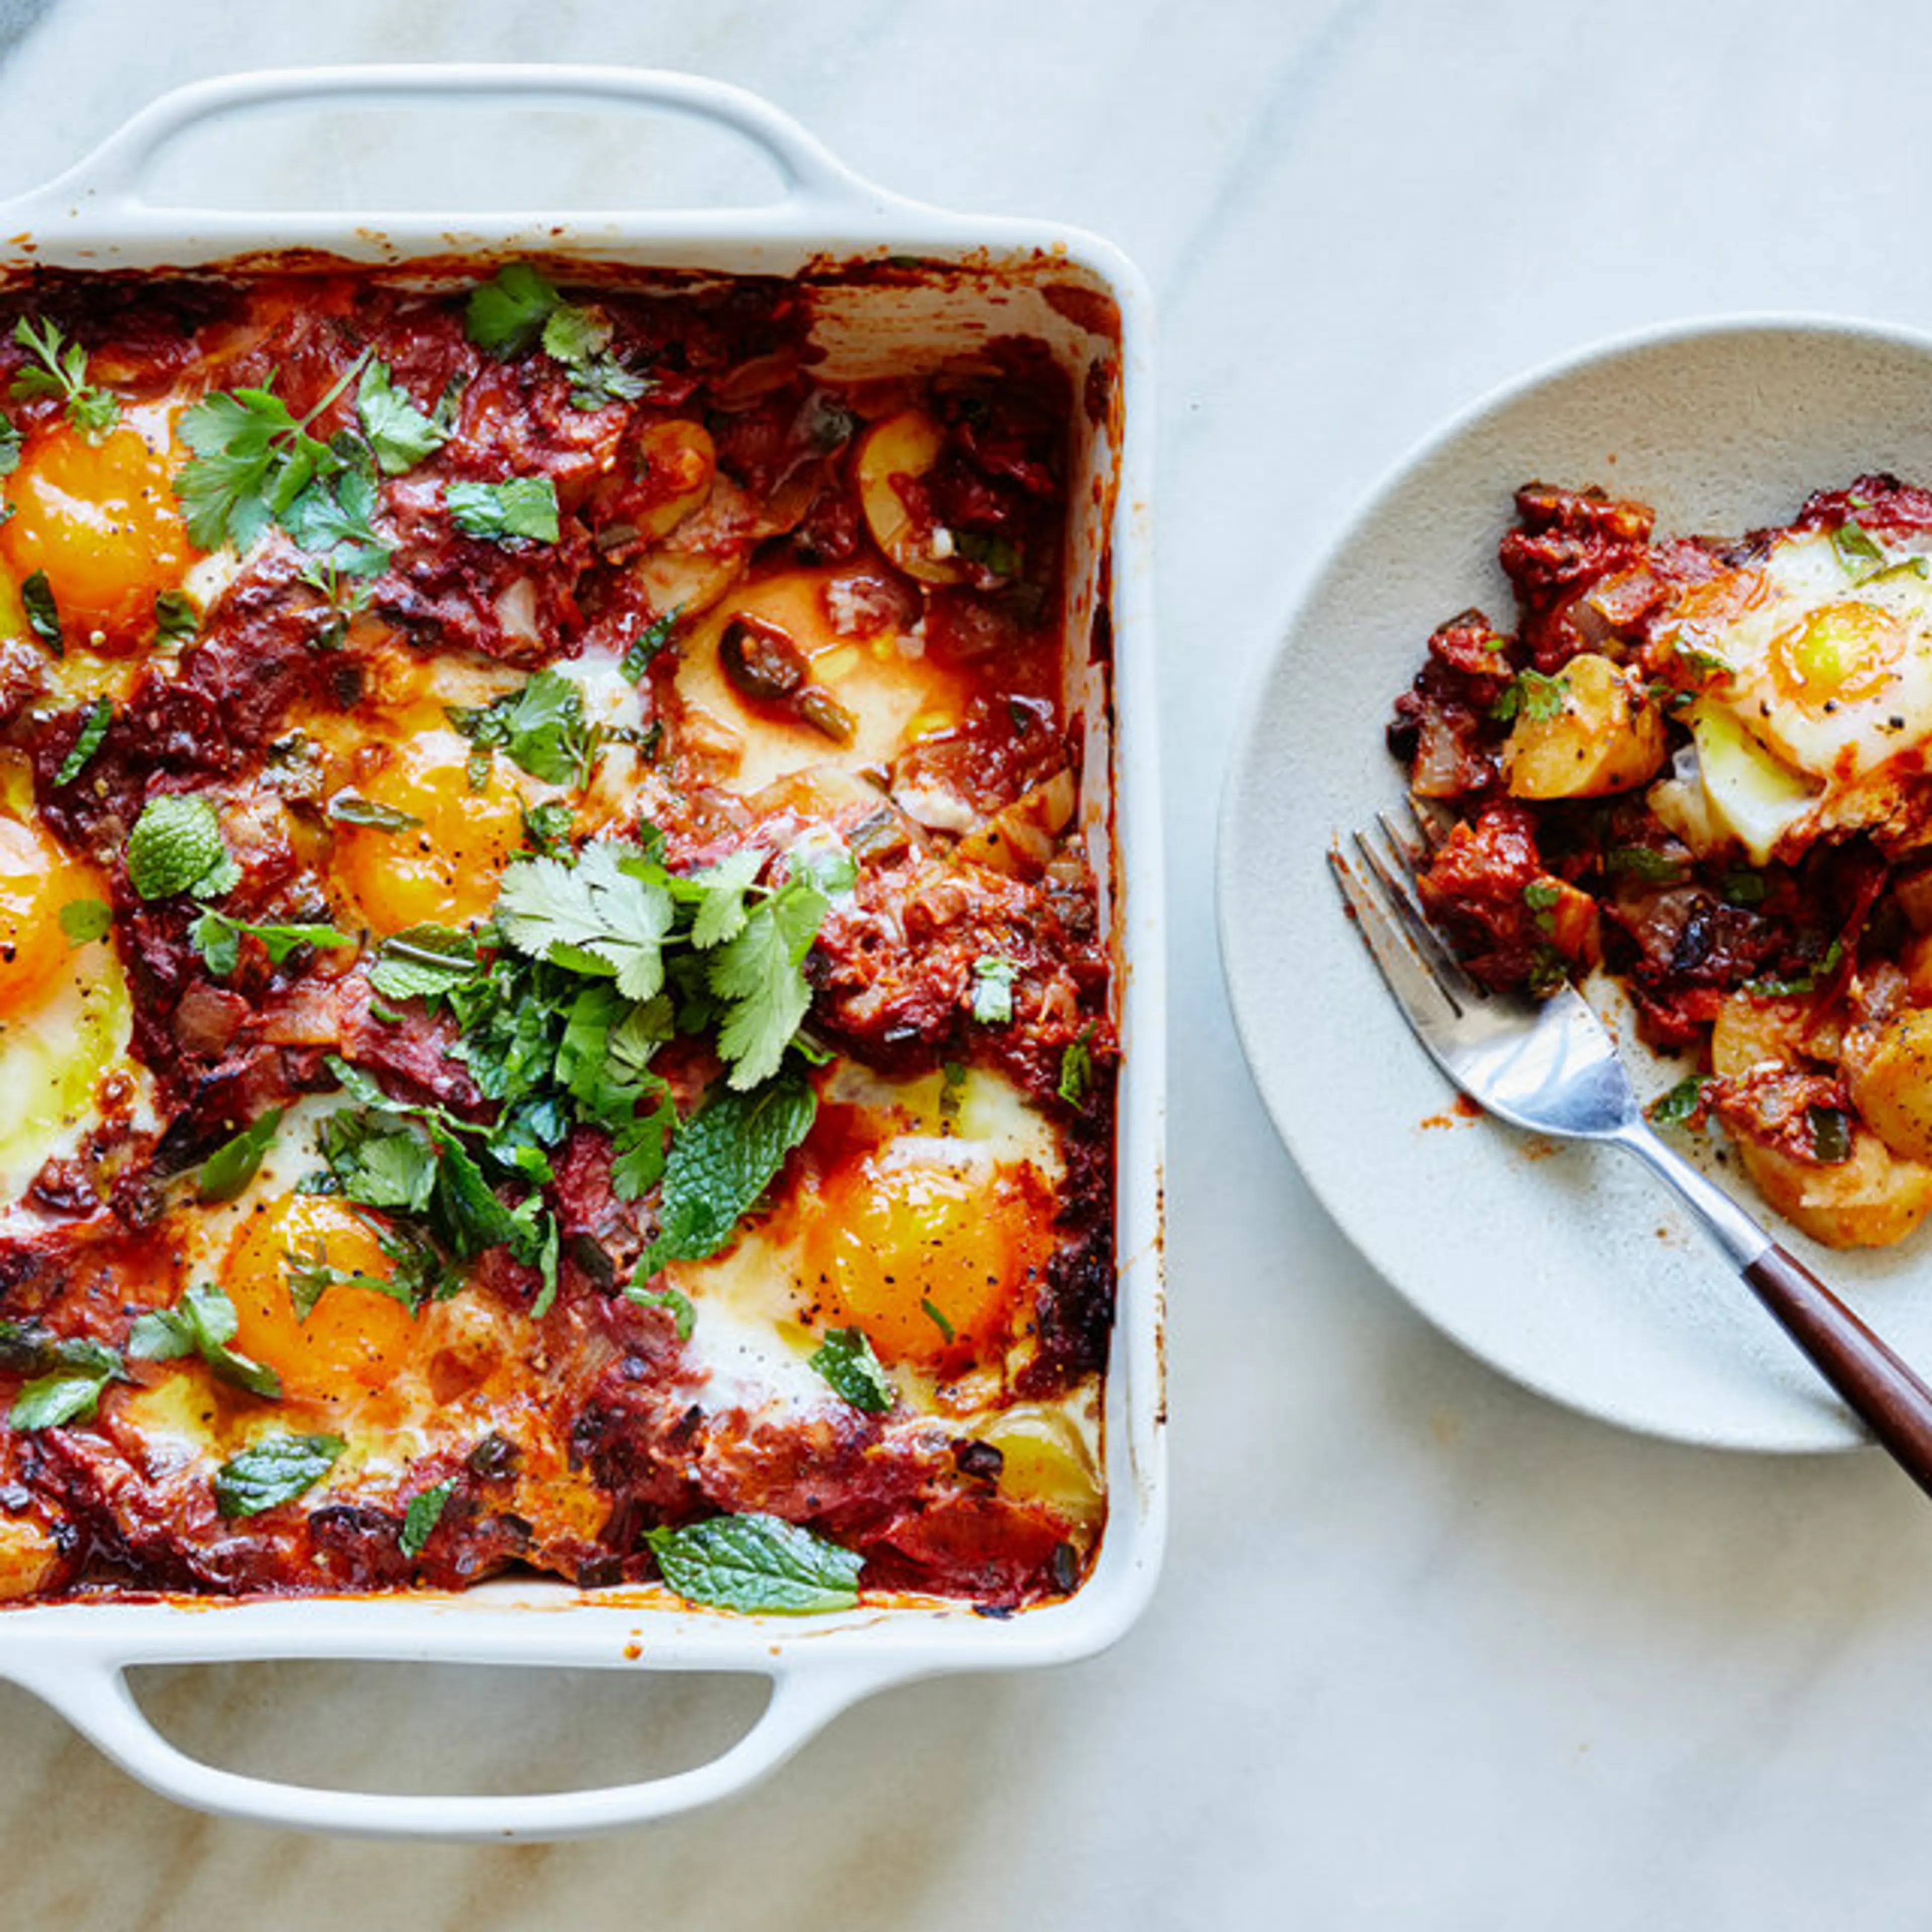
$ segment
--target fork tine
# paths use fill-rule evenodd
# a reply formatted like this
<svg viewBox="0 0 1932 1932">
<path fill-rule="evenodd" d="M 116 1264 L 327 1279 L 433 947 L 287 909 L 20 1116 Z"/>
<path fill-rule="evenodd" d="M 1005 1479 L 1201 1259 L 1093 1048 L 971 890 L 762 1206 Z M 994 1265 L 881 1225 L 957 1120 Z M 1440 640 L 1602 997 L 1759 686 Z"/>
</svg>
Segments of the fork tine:
<svg viewBox="0 0 1932 1932">
<path fill-rule="evenodd" d="M 1383 862 L 1358 835 L 1358 843 L 1376 884 L 1372 886 L 1359 878 L 1338 846 L 1330 846 L 1330 866 L 1361 938 L 1401 1010 L 1427 1045 L 1430 1028 L 1449 1024 L 1460 1016 L 1460 1008 L 1442 980 L 1409 940 L 1408 920 L 1394 910 L 1401 902 L 1401 893 Z"/>
<path fill-rule="evenodd" d="M 1404 877 L 1397 878 L 1384 858 L 1361 832 L 1354 837 L 1363 859 L 1376 878 L 1394 914 L 1411 942 L 1460 1012 L 1481 998 L 1481 993 L 1439 935 L 1423 908 L 1415 889 L 1415 872 L 1412 857 L 1386 814 L 1377 813 L 1377 822 L 1385 838 L 1404 860 Z"/>
</svg>

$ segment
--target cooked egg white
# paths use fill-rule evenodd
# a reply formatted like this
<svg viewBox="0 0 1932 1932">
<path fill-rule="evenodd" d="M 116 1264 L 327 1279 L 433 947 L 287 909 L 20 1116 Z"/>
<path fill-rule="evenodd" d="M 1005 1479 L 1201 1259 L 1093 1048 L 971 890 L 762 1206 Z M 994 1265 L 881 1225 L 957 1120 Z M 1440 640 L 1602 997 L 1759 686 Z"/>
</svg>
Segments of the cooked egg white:
<svg viewBox="0 0 1932 1932">
<path fill-rule="evenodd" d="M 1719 827 L 1738 839 L 1756 862 L 1791 855 L 1828 831 L 1880 825 L 1909 842 L 1922 832 L 1905 782 L 1923 770 L 1932 739 L 1932 560 L 1902 553 L 1885 561 L 1852 554 L 1827 532 L 1806 532 L 1780 538 L 1766 557 L 1684 593 L 1659 638 L 1697 694 L 1685 713 L 1697 752 L 1695 775 L 1677 771 L 1652 794 L 1660 815 L 1679 829 L 1695 816 L 1676 788 L 1694 775 Z"/>
<path fill-rule="evenodd" d="M 838 1066 L 820 1097 L 825 1110 L 848 1109 L 849 1150 L 833 1162 L 814 1196 L 788 1202 L 719 1255 L 703 1262 L 672 1264 L 666 1281 L 690 1300 L 695 1313 L 687 1354 L 694 1380 L 694 1399 L 709 1412 L 816 1411 L 838 1401 L 808 1359 L 830 1328 L 856 1327 L 865 1333 L 902 1399 L 929 1409 L 940 1381 L 970 1377 L 1004 1347 L 1013 1310 L 1023 1304 L 1052 1247 L 1047 1206 L 1064 1169 L 1052 1124 L 1001 1074 L 981 1068 L 898 1081 L 849 1064 Z"/>
</svg>

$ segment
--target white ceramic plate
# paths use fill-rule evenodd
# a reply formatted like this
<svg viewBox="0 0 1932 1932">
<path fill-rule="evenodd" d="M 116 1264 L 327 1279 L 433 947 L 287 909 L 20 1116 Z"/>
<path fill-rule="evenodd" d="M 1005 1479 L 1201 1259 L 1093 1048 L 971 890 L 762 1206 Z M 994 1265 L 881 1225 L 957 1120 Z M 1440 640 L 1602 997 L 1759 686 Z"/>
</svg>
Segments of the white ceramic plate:
<svg viewBox="0 0 1932 1932">
<path fill-rule="evenodd" d="M 1324 860 L 1331 841 L 1403 796 L 1382 731 L 1438 622 L 1473 604 L 1507 622 L 1514 608 L 1494 555 L 1518 485 L 1531 480 L 1606 489 L 1654 506 L 1660 531 L 1727 533 L 1786 520 L 1810 492 L 1879 470 L 1932 482 L 1932 336 L 1832 320 L 1701 323 L 1602 347 L 1515 384 L 1456 420 L 1395 469 L 1348 526 L 1322 566 L 1246 710 L 1223 802 L 1219 878 L 1223 958 L 1238 1029 L 1266 1106 L 1310 1184 L 1366 1258 L 1440 1328 L 1514 1378 L 1575 1408 L 1654 1435 L 1738 1448 L 1809 1451 L 1856 1446 L 1863 1434 L 1658 1184 L 1615 1150 L 1553 1144 L 1454 1110 L 1449 1088 L 1409 1036 L 1341 910 Z M 1932 1364 L 1932 1229 L 1889 1251 L 1834 1254 L 1774 1222 L 1775 1232 L 1913 1362 Z M 1678 1070 L 1635 1066 L 1641 1088 L 1661 1088 Z"/>
</svg>

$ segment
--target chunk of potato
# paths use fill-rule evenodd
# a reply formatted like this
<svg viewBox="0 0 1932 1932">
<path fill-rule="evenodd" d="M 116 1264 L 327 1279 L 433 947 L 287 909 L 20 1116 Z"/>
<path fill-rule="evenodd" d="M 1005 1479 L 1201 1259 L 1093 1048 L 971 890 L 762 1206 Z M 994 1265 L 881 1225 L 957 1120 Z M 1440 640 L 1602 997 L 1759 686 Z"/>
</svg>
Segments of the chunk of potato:
<svg viewBox="0 0 1932 1932">
<path fill-rule="evenodd" d="M 1812 1238 L 1834 1248 L 1888 1246 L 1913 1232 L 1932 1211 L 1932 1166 L 1899 1156 L 1873 1131 L 1855 1126 L 1850 1160 L 1826 1165 L 1813 1164 L 1745 1137 L 1736 1142 L 1747 1173 L 1772 1208 Z"/>
<path fill-rule="evenodd" d="M 1852 1102 L 1868 1124 L 1893 1151 L 1913 1160 L 1932 1162 L 1932 1010 L 1908 1007 L 1878 1025 L 1856 1028 L 1846 1034 L 1843 1071 Z"/>
<path fill-rule="evenodd" d="M 1534 715 L 1528 705 L 1519 711 L 1502 756 L 1505 782 L 1512 795 L 1534 800 L 1592 796 L 1632 788 L 1654 776 L 1664 763 L 1666 746 L 1662 715 L 1646 695 L 1641 678 L 1597 653 L 1582 653 L 1570 660 L 1556 680 L 1558 706 L 1550 716 Z"/>
<path fill-rule="evenodd" d="M 895 477 L 919 478 L 934 467 L 944 443 L 940 426 L 921 410 L 904 410 L 872 425 L 860 442 L 856 461 L 860 502 L 867 525 L 882 552 L 899 568 L 920 580 L 939 584 L 956 583 L 963 575 L 962 566 L 950 554 L 950 532 L 916 529 L 910 511 L 893 482 Z"/>
<path fill-rule="evenodd" d="M 50 1579 L 59 1561 L 58 1548 L 52 1532 L 42 1524 L 27 1518 L 0 1516 L 0 1602 L 20 1600 L 40 1590 Z"/>
</svg>

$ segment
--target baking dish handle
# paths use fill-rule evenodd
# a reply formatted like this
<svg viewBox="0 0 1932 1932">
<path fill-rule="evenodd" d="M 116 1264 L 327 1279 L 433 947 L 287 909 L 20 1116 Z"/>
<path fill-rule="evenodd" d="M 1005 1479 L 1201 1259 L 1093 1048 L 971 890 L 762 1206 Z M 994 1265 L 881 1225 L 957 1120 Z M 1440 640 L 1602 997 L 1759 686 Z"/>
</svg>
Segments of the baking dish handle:
<svg viewBox="0 0 1932 1932">
<path fill-rule="evenodd" d="M 847 1665 L 815 1658 L 808 1667 L 770 1670 L 770 1699 L 748 1731 L 720 1756 L 692 1768 L 636 1784 L 556 1792 L 472 1796 L 376 1793 L 285 1784 L 226 1771 L 189 1755 L 161 1736 L 135 1700 L 121 1664 L 64 1652 L 45 1670 L 8 1672 L 20 1684 L 50 1705 L 123 1770 L 163 1796 L 216 1814 L 296 1829 L 379 1838 L 555 1840 L 676 1816 L 740 1792 L 775 1770 L 842 1711 L 876 1691 L 920 1674 L 916 1668 L 882 1669 L 877 1660 Z"/>
<path fill-rule="evenodd" d="M 698 76 L 658 70 L 566 65 L 340 66 L 266 70 L 220 76 L 182 87 L 156 99 L 64 174 L 6 206 L 8 225 L 56 228 L 83 217 L 91 224 L 152 211 L 143 189 L 158 157 L 170 143 L 197 126 L 247 113 L 312 105 L 399 106 L 505 100 L 520 109 L 602 104 L 672 112 L 724 127 L 762 151 L 779 173 L 788 202 L 847 216 L 906 206 L 848 169 L 797 123 L 752 92 Z M 190 218 L 200 211 L 167 203 L 169 213 Z"/>
</svg>

